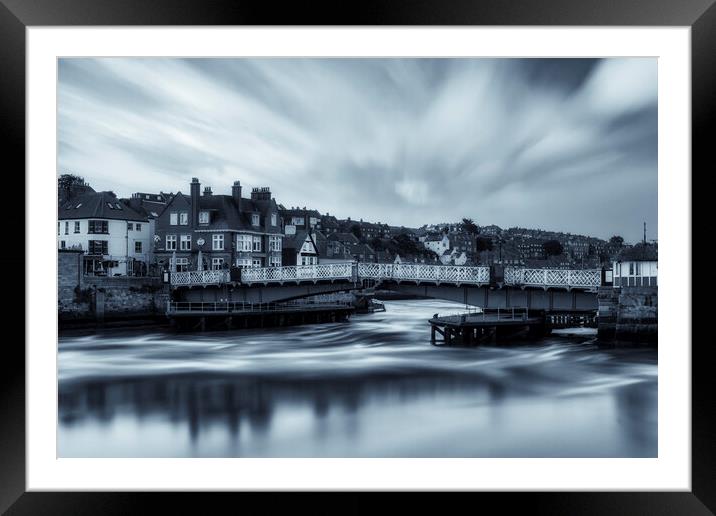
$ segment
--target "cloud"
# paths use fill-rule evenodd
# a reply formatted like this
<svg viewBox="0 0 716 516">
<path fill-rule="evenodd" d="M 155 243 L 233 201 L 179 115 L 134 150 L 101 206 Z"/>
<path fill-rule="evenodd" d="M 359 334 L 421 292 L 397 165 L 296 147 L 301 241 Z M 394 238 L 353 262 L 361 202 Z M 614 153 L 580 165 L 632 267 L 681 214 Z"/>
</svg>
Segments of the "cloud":
<svg viewBox="0 0 716 516">
<path fill-rule="evenodd" d="M 657 131 L 657 64 L 655 59 L 244 59 L 73 58 L 59 60 L 59 172 L 70 171 L 82 175 L 96 187 L 128 195 L 135 191 L 184 191 L 194 175 L 217 193 L 228 193 L 235 178 L 248 186 L 270 186 L 279 203 L 308 206 L 340 216 L 415 226 L 470 217 L 483 224 L 534 226 L 604 236 L 622 232 L 627 239 L 639 239 L 643 219 L 656 235 Z"/>
</svg>

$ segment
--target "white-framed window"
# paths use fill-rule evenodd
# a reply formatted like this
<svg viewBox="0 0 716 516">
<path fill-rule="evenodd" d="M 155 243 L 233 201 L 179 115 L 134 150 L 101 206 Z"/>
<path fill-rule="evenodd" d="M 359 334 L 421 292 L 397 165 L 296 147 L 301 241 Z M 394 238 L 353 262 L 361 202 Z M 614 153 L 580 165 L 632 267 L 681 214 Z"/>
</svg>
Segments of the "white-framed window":
<svg viewBox="0 0 716 516">
<path fill-rule="evenodd" d="M 255 226 L 259 226 L 260 224 L 260 218 L 259 214 L 254 213 L 253 215 L 252 213 L 252 225 Z"/>
<path fill-rule="evenodd" d="M 301 265 L 313 265 L 317 264 L 317 257 L 313 256 L 302 256 L 301 259 Z"/>
<path fill-rule="evenodd" d="M 75 221 L 74 226 L 74 233 L 80 233 L 80 221 Z"/>
<path fill-rule="evenodd" d="M 224 250 L 224 235 L 222 234 L 213 234 L 212 237 L 212 249 L 215 250 Z"/>
<path fill-rule="evenodd" d="M 281 251 L 281 244 L 282 238 L 279 236 L 270 236 L 269 239 L 269 251 L 275 251 L 277 252 Z"/>
<path fill-rule="evenodd" d="M 180 212 L 179 213 L 179 225 L 188 225 L 188 212 L 184 211 Z"/>
<path fill-rule="evenodd" d="M 310 217 L 309 220 L 310 226 L 313 227 L 317 225 L 318 223 L 318 219 L 315 217 Z"/>
<path fill-rule="evenodd" d="M 239 267 L 251 267 L 252 263 L 251 259 L 249 258 L 238 258 L 236 261 L 236 266 Z"/>
<path fill-rule="evenodd" d="M 61 249 L 65 249 L 66 247 L 66 241 L 62 240 L 60 243 L 60 247 Z"/>
<path fill-rule="evenodd" d="M 134 228 L 134 224 L 132 223 L 127 223 L 127 227 L 128 231 L 132 231 Z"/>
<path fill-rule="evenodd" d="M 142 253 L 142 242 L 140 241 L 135 241 L 135 253 Z"/>
<path fill-rule="evenodd" d="M 262 250 L 262 237 L 260 236 L 253 236 L 252 243 L 253 241 L 252 250 L 252 251 L 257 252 L 261 252 Z"/>
<path fill-rule="evenodd" d="M 170 225 L 177 225 L 178 223 L 178 213 L 176 212 L 170 212 Z"/>
<path fill-rule="evenodd" d="M 237 251 L 242 252 L 250 252 L 252 249 L 252 235 L 238 234 L 237 237 Z"/>
<path fill-rule="evenodd" d="M 300 226 L 304 225 L 305 222 L 303 221 L 306 220 L 302 217 L 292 217 L 292 225 Z"/>
<path fill-rule="evenodd" d="M 189 263 L 189 259 L 187 258 L 177 258 L 176 261 L 176 272 L 184 272 L 188 271 Z"/>
<path fill-rule="evenodd" d="M 207 211 L 200 211 L 199 214 L 199 224 L 209 224 L 209 212 Z"/>
<path fill-rule="evenodd" d="M 190 234 L 185 234 L 180 236 L 180 250 L 191 250 L 191 241 L 192 239 Z"/>
<path fill-rule="evenodd" d="M 223 267 L 224 259 L 222 258 L 212 258 L 212 270 L 221 270 Z"/>
<path fill-rule="evenodd" d="M 276 213 L 272 213 L 271 216 L 271 225 L 275 227 L 277 224 L 277 217 Z"/>
<path fill-rule="evenodd" d="M 67 220 L 65 223 L 65 229 L 64 233 L 65 235 L 69 234 L 69 223 Z"/>
<path fill-rule="evenodd" d="M 135 226 L 136 231 L 141 231 L 142 227 L 143 226 L 139 223 L 136 223 Z"/>
<path fill-rule="evenodd" d="M 262 267 L 262 262 L 261 258 L 256 258 L 252 259 L 252 267 Z"/>
<path fill-rule="evenodd" d="M 176 235 L 166 235 L 166 242 L 165 246 L 166 250 L 176 250 L 177 248 L 177 239 Z"/>
<path fill-rule="evenodd" d="M 271 256 L 269 259 L 269 266 L 274 267 L 279 267 L 282 265 L 282 261 L 281 256 Z"/>
</svg>

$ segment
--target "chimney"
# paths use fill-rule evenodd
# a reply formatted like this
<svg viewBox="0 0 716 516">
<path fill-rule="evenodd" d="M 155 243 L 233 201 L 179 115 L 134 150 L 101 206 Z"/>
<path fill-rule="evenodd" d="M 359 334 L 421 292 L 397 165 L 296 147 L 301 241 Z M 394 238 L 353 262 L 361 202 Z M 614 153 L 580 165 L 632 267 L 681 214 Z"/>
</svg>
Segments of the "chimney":
<svg viewBox="0 0 716 516">
<path fill-rule="evenodd" d="M 209 196 L 212 195 L 212 190 L 210 186 L 206 186 L 204 189 L 203 195 L 205 196 Z"/>
<path fill-rule="evenodd" d="M 200 189 L 200 184 L 198 178 L 192 178 L 190 186 L 191 210 L 191 226 L 195 228 L 198 224 L 199 201 Z"/>
<path fill-rule="evenodd" d="M 242 188 L 239 180 L 234 181 L 232 188 L 232 196 L 239 212 L 241 211 L 241 196 Z"/>
</svg>

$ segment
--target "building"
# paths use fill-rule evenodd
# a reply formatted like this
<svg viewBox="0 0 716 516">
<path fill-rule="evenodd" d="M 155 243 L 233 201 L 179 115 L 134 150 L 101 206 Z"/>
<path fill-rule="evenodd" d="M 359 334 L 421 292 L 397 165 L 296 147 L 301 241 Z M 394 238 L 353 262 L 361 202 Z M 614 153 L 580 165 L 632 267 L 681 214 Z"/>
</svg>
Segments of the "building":
<svg viewBox="0 0 716 516">
<path fill-rule="evenodd" d="M 192 178 L 189 196 L 179 192 L 173 195 L 157 219 L 154 252 L 159 263 L 164 267 L 169 267 L 172 259 L 176 260 L 173 264 L 176 271 L 204 269 L 224 269 L 230 266 L 245 267 L 282 266 L 282 244 L 283 238 L 277 204 L 268 187 L 253 188 L 249 199 L 242 197 L 242 187 L 239 181 L 235 181 L 231 189 L 231 195 L 215 195 L 208 186 L 200 196 L 200 184 L 198 178 Z M 201 250 L 202 264 L 197 261 Z"/>
<path fill-rule="evenodd" d="M 428 235 L 423 242 L 424 247 L 434 252 L 439 256 L 443 255 L 445 251 L 450 249 L 450 240 L 447 234 L 442 233 L 435 235 Z"/>
<path fill-rule="evenodd" d="M 146 275 L 149 270 L 152 237 L 148 218 L 119 200 L 113 192 L 96 192 L 90 189 L 65 198 L 58 206 L 58 233 L 57 240 L 59 249 L 75 249 L 84 251 L 84 273 L 91 275 L 123 276 L 128 275 Z"/>
<path fill-rule="evenodd" d="M 283 221 L 284 226 L 295 226 L 296 231 L 304 231 L 320 229 L 322 219 L 320 214 L 317 210 L 311 209 L 294 207 L 287 209 L 280 205 L 278 208 L 279 215 Z"/>
<path fill-rule="evenodd" d="M 283 265 L 289 266 L 296 265 L 317 265 L 319 262 L 319 249 L 315 239 L 315 235 L 309 231 L 297 231 L 296 233 L 285 236 L 284 245 L 282 252 L 283 260 Z"/>
<path fill-rule="evenodd" d="M 613 264 L 613 286 L 618 287 L 645 286 L 654 287 L 658 286 L 658 250 L 657 245 L 641 243 L 629 248 L 623 249 Z"/>
</svg>

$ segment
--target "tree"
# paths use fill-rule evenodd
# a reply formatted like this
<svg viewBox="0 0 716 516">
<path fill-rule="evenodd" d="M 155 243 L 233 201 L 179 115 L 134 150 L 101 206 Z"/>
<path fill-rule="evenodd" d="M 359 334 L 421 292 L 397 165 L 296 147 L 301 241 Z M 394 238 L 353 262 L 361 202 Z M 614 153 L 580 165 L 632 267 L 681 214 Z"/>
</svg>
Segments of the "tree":
<svg viewBox="0 0 716 516">
<path fill-rule="evenodd" d="M 616 235 L 611 237 L 609 241 L 610 243 L 611 244 L 619 247 L 623 246 L 624 241 L 623 237 Z"/>
<path fill-rule="evenodd" d="M 362 240 L 362 232 L 360 226 L 357 224 L 355 224 L 351 226 L 351 233 L 355 235 L 359 240 Z"/>
<path fill-rule="evenodd" d="M 471 218 L 462 218 L 462 226 L 465 232 L 474 236 L 479 235 L 479 227 L 474 222 Z"/>
<path fill-rule="evenodd" d="M 549 240 L 543 243 L 543 247 L 544 251 L 547 256 L 554 256 L 559 255 L 563 253 L 563 247 L 561 243 L 557 240 Z"/>
<path fill-rule="evenodd" d="M 476 237 L 475 242 L 476 251 L 479 252 L 484 251 L 488 251 L 493 249 L 493 244 L 492 239 L 485 237 Z"/>
<path fill-rule="evenodd" d="M 84 178 L 71 174 L 63 174 L 58 177 L 58 194 L 61 199 L 66 199 L 70 197 L 73 189 L 79 186 L 85 186 Z"/>
</svg>

